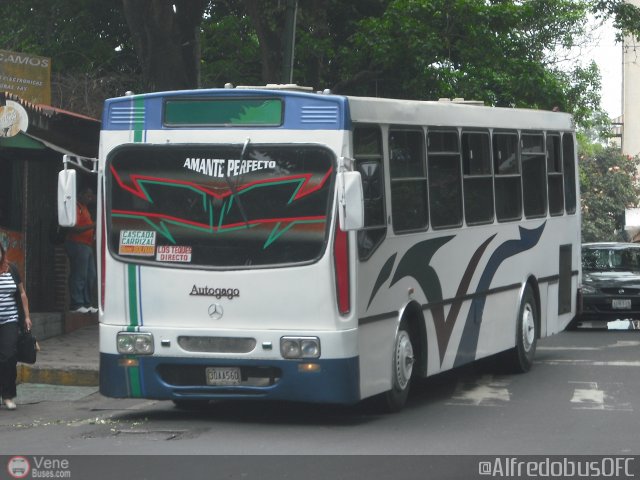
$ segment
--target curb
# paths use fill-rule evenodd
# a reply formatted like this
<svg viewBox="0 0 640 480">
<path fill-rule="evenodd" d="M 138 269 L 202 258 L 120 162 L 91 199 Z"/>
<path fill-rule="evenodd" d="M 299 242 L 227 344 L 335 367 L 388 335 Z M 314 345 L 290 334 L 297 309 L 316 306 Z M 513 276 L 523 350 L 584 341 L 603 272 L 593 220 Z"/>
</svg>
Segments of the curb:
<svg viewBox="0 0 640 480">
<path fill-rule="evenodd" d="M 99 374 L 97 370 L 88 369 L 79 367 L 78 368 L 70 367 L 65 368 L 43 367 L 19 364 L 17 368 L 17 382 L 22 383 L 30 383 L 47 384 L 69 386 L 99 386 Z"/>
</svg>

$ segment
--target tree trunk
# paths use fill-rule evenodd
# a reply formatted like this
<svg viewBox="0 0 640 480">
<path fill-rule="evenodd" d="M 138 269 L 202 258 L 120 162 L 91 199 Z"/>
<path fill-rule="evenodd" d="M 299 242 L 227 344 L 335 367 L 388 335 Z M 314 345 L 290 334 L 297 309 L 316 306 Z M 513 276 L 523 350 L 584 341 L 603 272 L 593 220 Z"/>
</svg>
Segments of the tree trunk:
<svg viewBox="0 0 640 480">
<path fill-rule="evenodd" d="M 135 51 L 139 59 L 147 91 L 156 91 L 198 88 L 200 81 L 200 40 L 199 29 L 207 2 L 203 0 L 122 0 L 127 23 L 131 32 Z"/>
<path fill-rule="evenodd" d="M 259 40 L 262 70 L 262 80 L 266 83 L 280 83 L 281 77 L 283 57 L 283 45 L 284 9 L 275 7 L 271 2 L 265 2 L 261 0 L 243 0 L 242 2 L 254 27 Z M 272 13 L 276 13 L 276 21 L 270 21 Z"/>
</svg>

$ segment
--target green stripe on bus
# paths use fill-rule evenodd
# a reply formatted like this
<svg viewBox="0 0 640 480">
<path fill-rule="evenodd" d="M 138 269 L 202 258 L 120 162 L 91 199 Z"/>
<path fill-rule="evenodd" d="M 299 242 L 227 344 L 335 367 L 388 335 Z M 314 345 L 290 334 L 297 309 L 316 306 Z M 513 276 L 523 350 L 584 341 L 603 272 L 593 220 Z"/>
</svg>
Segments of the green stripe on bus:
<svg viewBox="0 0 640 480">
<path fill-rule="evenodd" d="M 138 307 L 137 288 L 137 274 L 135 265 L 130 264 L 127 266 L 128 272 L 128 290 L 129 324 L 130 327 L 135 327 L 139 325 L 138 318 L 138 312 L 137 305 Z"/>
<path fill-rule="evenodd" d="M 140 374 L 139 367 L 128 367 L 127 370 L 129 381 L 130 389 L 130 393 L 132 397 L 141 397 Z"/>
<path fill-rule="evenodd" d="M 144 121 L 145 117 L 144 112 L 144 102 L 143 97 L 139 96 L 134 98 L 134 111 L 140 110 L 140 114 L 136 114 L 134 118 L 133 128 L 134 130 L 134 143 L 140 143 L 143 141 L 143 137 Z"/>
</svg>

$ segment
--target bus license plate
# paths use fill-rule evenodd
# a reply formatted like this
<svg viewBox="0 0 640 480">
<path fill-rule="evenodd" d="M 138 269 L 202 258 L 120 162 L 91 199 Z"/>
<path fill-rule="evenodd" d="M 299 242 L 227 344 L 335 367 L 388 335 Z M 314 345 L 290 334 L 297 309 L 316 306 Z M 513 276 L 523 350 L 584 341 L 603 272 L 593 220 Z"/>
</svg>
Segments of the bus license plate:
<svg viewBox="0 0 640 480">
<path fill-rule="evenodd" d="M 206 367 L 206 381 L 207 385 L 223 386 L 240 385 L 241 381 L 240 367 Z"/>
<path fill-rule="evenodd" d="M 631 299 L 613 299 L 612 302 L 612 308 L 615 309 L 631 309 L 632 303 L 631 304 Z"/>
</svg>

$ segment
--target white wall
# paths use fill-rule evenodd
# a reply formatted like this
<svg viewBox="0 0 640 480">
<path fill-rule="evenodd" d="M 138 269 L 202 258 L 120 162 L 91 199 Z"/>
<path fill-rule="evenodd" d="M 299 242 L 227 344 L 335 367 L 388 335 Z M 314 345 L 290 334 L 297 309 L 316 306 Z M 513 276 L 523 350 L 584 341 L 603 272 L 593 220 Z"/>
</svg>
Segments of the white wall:
<svg viewBox="0 0 640 480">
<path fill-rule="evenodd" d="M 622 142 L 622 152 L 631 156 L 640 155 L 640 39 L 626 37 L 623 49 L 623 92 L 622 97 L 624 124 Z M 640 0 L 627 0 L 627 2 L 640 8 Z"/>
</svg>

